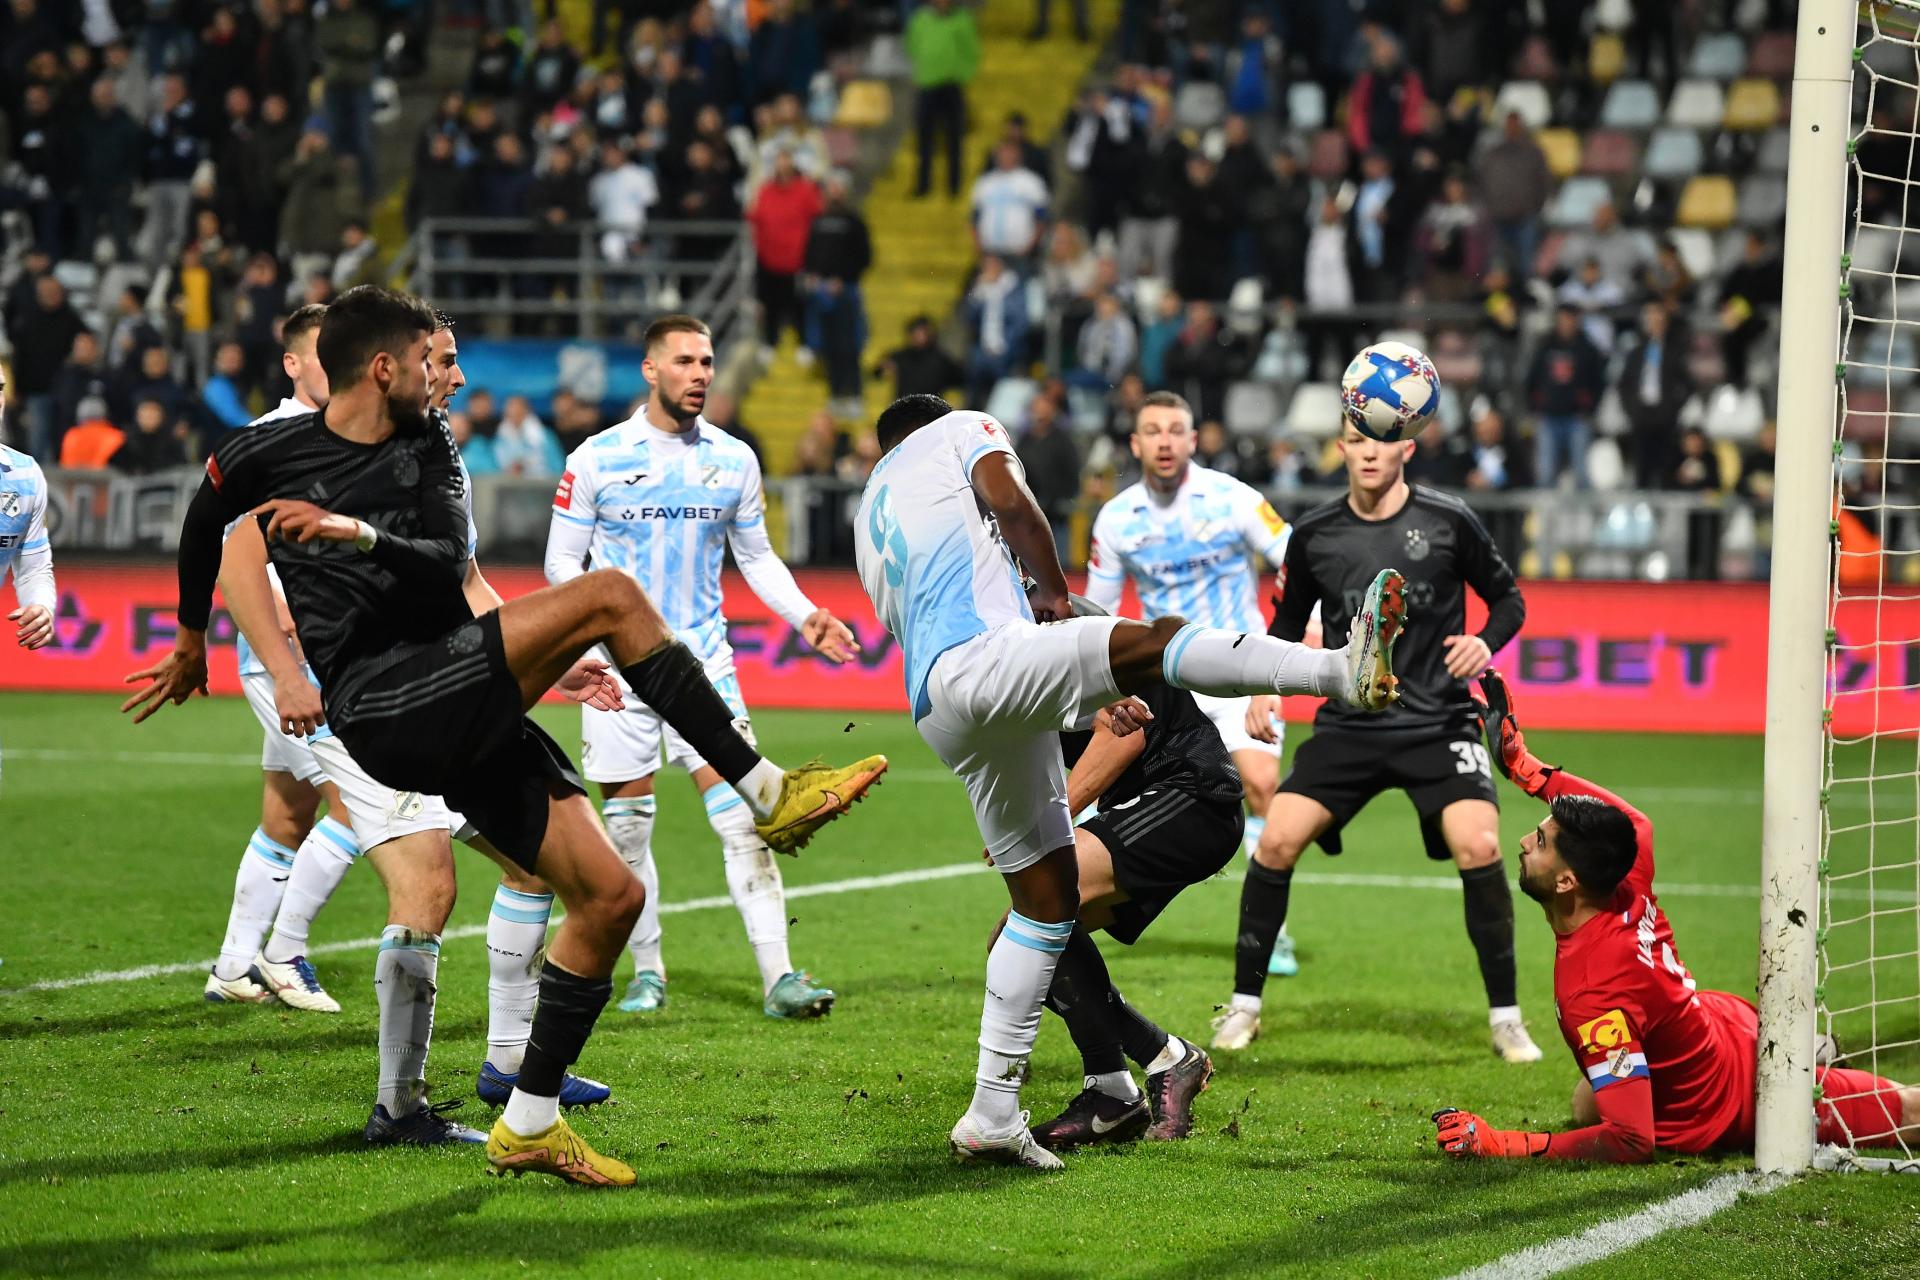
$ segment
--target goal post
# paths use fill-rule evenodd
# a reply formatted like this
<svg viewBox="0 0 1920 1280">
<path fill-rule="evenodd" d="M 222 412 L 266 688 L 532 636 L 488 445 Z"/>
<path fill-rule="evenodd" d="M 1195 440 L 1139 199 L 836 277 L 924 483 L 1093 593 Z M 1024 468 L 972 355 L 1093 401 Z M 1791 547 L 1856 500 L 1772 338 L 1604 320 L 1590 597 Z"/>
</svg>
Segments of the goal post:
<svg viewBox="0 0 1920 1280">
<path fill-rule="evenodd" d="M 1850 111 L 1857 14 L 1853 0 L 1800 0 L 1791 104 L 1786 230 L 1784 243 L 1763 791 L 1756 1164 L 1764 1172 L 1805 1170 L 1813 1156 L 1819 867 L 1824 845 L 1822 796 L 1826 765 L 1825 697 L 1840 332 Z"/>
</svg>

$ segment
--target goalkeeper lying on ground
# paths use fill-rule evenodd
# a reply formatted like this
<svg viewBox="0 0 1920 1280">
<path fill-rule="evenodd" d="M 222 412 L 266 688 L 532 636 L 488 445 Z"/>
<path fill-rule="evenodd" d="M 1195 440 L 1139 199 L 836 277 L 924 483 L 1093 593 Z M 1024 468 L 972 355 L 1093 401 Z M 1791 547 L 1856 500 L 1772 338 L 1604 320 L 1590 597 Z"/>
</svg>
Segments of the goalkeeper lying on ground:
<svg viewBox="0 0 1920 1280">
<path fill-rule="evenodd" d="M 1526 749 L 1501 676 L 1490 670 L 1482 679 L 1488 702 L 1487 727 L 1502 773 L 1528 794 L 1549 803 L 1550 813 L 1521 843 L 1520 886 L 1541 905 L 1556 936 L 1555 989 L 1560 1028 L 1584 1075 L 1572 1094 L 1572 1115 L 1583 1127 L 1560 1133 L 1497 1130 L 1471 1112 L 1448 1108 L 1435 1113 L 1439 1146 L 1451 1155 L 1640 1161 L 1659 1151 L 1752 1150 L 1758 1019 L 1752 1003 L 1728 992 L 1700 991 L 1676 953 L 1672 932 L 1654 897 L 1652 827 L 1648 817 L 1600 787 L 1540 761 Z M 1819 1069 L 1818 1141 L 1869 1146 L 1920 1145 L 1920 1091 L 1856 1069 Z"/>
</svg>

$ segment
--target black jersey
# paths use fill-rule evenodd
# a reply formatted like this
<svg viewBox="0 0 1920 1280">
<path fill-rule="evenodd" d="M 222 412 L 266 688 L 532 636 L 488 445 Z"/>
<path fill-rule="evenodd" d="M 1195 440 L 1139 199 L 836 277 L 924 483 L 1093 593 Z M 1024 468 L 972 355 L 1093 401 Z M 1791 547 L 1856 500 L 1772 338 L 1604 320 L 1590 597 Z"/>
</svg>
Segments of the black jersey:
<svg viewBox="0 0 1920 1280">
<path fill-rule="evenodd" d="M 1147 704 L 1155 717 L 1142 731 L 1146 736 L 1145 749 L 1098 799 L 1101 809 L 1110 810 L 1154 788 L 1180 792 L 1203 798 L 1240 803 L 1242 781 L 1217 729 L 1199 709 L 1190 693 L 1156 682 L 1137 695 Z M 1063 755 L 1068 768 L 1078 761 L 1092 738 L 1090 730 L 1061 734 Z"/>
<path fill-rule="evenodd" d="M 225 525 L 263 502 L 279 498 L 307 500 L 330 512 L 362 519 L 379 532 L 373 551 L 364 554 L 351 542 L 274 540 L 268 545 L 306 656 L 319 678 L 328 709 L 347 700 L 405 644 L 431 641 L 474 617 L 462 590 L 468 553 L 464 491 L 457 450 L 445 426 L 430 420 L 420 431 L 397 434 L 377 444 L 356 443 L 327 428 L 322 412 L 260 424 L 226 436 L 207 463 L 207 475 L 187 514 L 180 545 L 180 623 L 187 628 L 206 628 Z"/>
<path fill-rule="evenodd" d="M 1362 520 L 1343 497 L 1315 508 L 1296 520 L 1285 557 L 1271 634 L 1290 641 L 1302 639 L 1314 604 L 1319 603 L 1325 645 L 1336 648 L 1347 643 L 1351 619 L 1378 571 L 1395 567 L 1406 576 L 1407 624 L 1394 649 L 1394 670 L 1399 680 L 1400 702 L 1384 713 L 1362 712 L 1330 699 L 1317 714 L 1316 724 L 1352 729 L 1403 729 L 1444 724 L 1475 712 L 1466 682 L 1447 674 L 1444 638 L 1465 632 L 1465 588 L 1470 586 L 1488 607 L 1489 617 L 1479 636 L 1496 652 L 1512 639 L 1524 621 L 1525 605 L 1514 575 L 1478 518 L 1459 498 L 1413 485 L 1402 510 L 1385 520 Z"/>
</svg>

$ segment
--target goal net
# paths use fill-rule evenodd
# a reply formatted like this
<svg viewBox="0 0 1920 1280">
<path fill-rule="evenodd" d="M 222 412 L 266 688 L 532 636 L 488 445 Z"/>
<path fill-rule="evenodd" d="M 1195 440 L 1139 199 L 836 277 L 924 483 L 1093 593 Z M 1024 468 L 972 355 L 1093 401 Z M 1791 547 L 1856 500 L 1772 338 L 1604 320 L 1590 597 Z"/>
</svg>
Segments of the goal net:
<svg viewBox="0 0 1920 1280">
<path fill-rule="evenodd" d="M 1818 1062 L 1920 1084 L 1920 774 L 1914 745 L 1920 734 L 1920 383 L 1920 20 L 1920 7 L 1872 0 L 1857 9 L 1846 147 L 1845 253 L 1841 260 L 1837 413 L 1833 413 L 1829 538 L 1831 552 L 1825 635 L 1825 731 L 1814 996 Z M 1833 1107 L 1823 1137 L 1839 1141 L 1813 1157 L 1824 1167 L 1904 1167 L 1920 1171 L 1918 1144 L 1900 1141 L 1897 1101 L 1889 1118 L 1884 1107 Z M 1814 1085 L 1814 1099 L 1843 1103 L 1863 1092 L 1843 1074 Z"/>
</svg>

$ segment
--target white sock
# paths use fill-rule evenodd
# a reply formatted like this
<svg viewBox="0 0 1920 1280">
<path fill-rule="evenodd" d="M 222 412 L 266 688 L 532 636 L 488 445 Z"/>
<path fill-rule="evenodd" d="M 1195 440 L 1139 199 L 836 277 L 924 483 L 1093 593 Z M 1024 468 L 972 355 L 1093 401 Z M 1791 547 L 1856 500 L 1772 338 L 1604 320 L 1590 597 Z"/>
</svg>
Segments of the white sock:
<svg viewBox="0 0 1920 1280">
<path fill-rule="evenodd" d="M 489 1018 L 487 1061 L 506 1074 L 518 1073 L 523 1059 L 539 994 L 541 960 L 554 898 L 552 894 L 528 894 L 502 884 L 496 889 L 487 924 Z"/>
<path fill-rule="evenodd" d="M 1510 1021 L 1522 1021 L 1521 1009 L 1518 1005 L 1508 1006 L 1491 1007 L 1489 1011 L 1489 1025 L 1493 1026 Z"/>
<path fill-rule="evenodd" d="M 968 1111 L 987 1132 L 1009 1129 L 1017 1121 L 1021 1086 L 1027 1074 L 1028 1062 L 1037 1034 L 1044 999 L 1074 922 L 1036 922 L 1012 911 L 988 956 L 975 1092 Z"/>
<path fill-rule="evenodd" d="M 747 802 L 755 818 L 762 819 L 769 817 L 778 801 L 784 778 L 784 769 L 763 757 L 746 776 L 734 788 Z"/>
<path fill-rule="evenodd" d="M 414 1110 L 426 1098 L 425 1069 L 432 1032 L 440 938 L 435 934 L 419 932 L 391 924 L 384 929 L 376 961 L 375 982 L 378 1011 L 379 1076 L 377 1101 L 396 1119 Z"/>
<path fill-rule="evenodd" d="M 732 788 L 721 782 L 702 793 L 710 824 L 721 840 L 729 893 L 740 915 L 761 976 L 764 996 L 791 968 L 783 880 L 773 852 L 758 836 L 748 807 Z"/>
<path fill-rule="evenodd" d="M 229 920 L 214 972 L 221 979 L 233 979 L 244 975 L 260 952 L 261 944 L 273 924 L 295 861 L 297 851 L 269 838 L 263 830 L 256 828 L 239 865 Z"/>
<path fill-rule="evenodd" d="M 1248 860 L 1253 858 L 1266 823 L 1264 817 L 1250 816 L 1245 819 L 1245 831 L 1243 839 L 1243 850 Z"/>
<path fill-rule="evenodd" d="M 318 821 L 296 855 L 272 933 L 262 950 L 268 961 L 287 962 L 305 954 L 312 922 L 337 888 L 362 852 L 351 828 L 329 816 Z"/>
<path fill-rule="evenodd" d="M 1234 992 L 1229 1003 L 1229 1008 L 1245 1009 L 1257 1014 L 1260 1010 L 1262 1005 L 1262 996 L 1245 994 Z"/>
<path fill-rule="evenodd" d="M 1163 677 L 1169 685 L 1212 696 L 1231 697 L 1268 693 L 1301 694 L 1348 699 L 1346 650 L 1322 650 L 1256 633 L 1241 633 L 1191 624 L 1178 631 L 1163 652 Z"/>
<path fill-rule="evenodd" d="M 1140 1096 L 1139 1088 L 1128 1070 L 1124 1069 L 1118 1072 L 1086 1076 L 1084 1087 L 1096 1089 L 1107 1095 L 1123 1101 L 1131 1101 Z"/>
<path fill-rule="evenodd" d="M 1169 1035 L 1167 1043 L 1146 1068 L 1146 1074 L 1150 1076 L 1171 1069 L 1186 1055 L 1188 1045 L 1177 1036 Z"/>
<path fill-rule="evenodd" d="M 541 1097 L 530 1095 L 515 1088 L 501 1116 L 509 1130 L 522 1137 L 533 1137 L 552 1127 L 559 1119 L 558 1097 Z"/>
<path fill-rule="evenodd" d="M 662 954 L 662 930 L 659 911 L 659 879 L 650 844 L 657 803 L 653 795 L 607 799 L 602 810 L 606 827 L 617 850 L 644 887 L 646 900 L 628 943 L 636 973 L 650 970 L 665 975 Z"/>
</svg>

